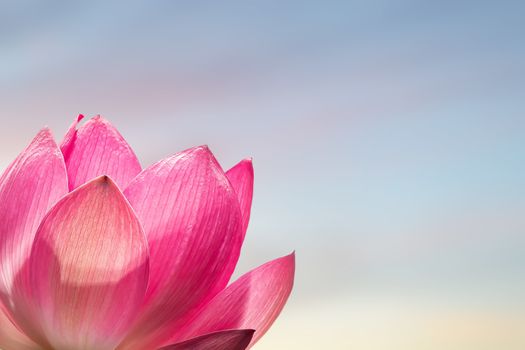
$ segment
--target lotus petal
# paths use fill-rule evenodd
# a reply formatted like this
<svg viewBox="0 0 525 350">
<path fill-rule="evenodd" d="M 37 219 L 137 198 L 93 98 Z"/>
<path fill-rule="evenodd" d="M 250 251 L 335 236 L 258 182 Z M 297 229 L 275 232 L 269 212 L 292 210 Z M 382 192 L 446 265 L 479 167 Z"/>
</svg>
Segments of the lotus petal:
<svg viewBox="0 0 525 350">
<path fill-rule="evenodd" d="M 197 337 L 180 343 L 167 346 L 158 350 L 245 350 L 253 336 L 254 330 L 245 330 L 229 330 L 212 333 Z"/>
<path fill-rule="evenodd" d="M 6 350 L 38 350 L 41 348 L 32 341 L 14 325 L 5 312 L 0 307 L 0 348 Z"/>
<path fill-rule="evenodd" d="M 63 198 L 50 211 L 38 229 L 28 266 L 28 276 L 21 276 L 18 284 L 16 304 L 19 312 L 15 314 L 17 323 L 45 348 L 62 349 L 88 349 L 107 350 L 114 349 L 124 337 L 142 302 L 148 281 L 148 256 L 147 243 L 141 226 L 131 207 L 118 188 L 107 176 L 102 176 L 80 187 Z"/>
<path fill-rule="evenodd" d="M 170 340 L 177 341 L 190 338 L 200 334 L 227 329 L 255 329 L 255 333 L 250 345 L 252 345 L 263 336 L 277 318 L 284 306 L 292 289 L 295 269 L 295 253 L 269 262 L 245 274 L 220 293 L 199 311 L 194 318 L 187 323 L 187 328 Z"/>
<path fill-rule="evenodd" d="M 44 128 L 36 136 L 30 144 L 15 160 L 7 169 L 0 178 L 0 297 L 7 308 L 12 304 L 11 291 L 14 280 L 16 276 L 29 256 L 34 237 L 39 224 L 47 211 L 58 199 L 67 193 L 67 176 L 62 155 L 49 130 Z"/>
<path fill-rule="evenodd" d="M 143 224 L 148 240 L 151 254 L 150 281 L 143 311 L 131 335 L 121 348 L 146 349 L 162 344 L 173 332 L 174 328 L 180 326 L 181 318 L 191 309 L 208 299 L 226 286 L 238 259 L 242 242 L 242 227 L 240 210 L 235 192 L 212 154 L 207 147 L 203 146 L 187 150 L 165 159 L 144 170 L 129 186 L 124 192 Z"/>
<path fill-rule="evenodd" d="M 134 152 L 117 130 L 106 120 L 98 116 L 91 119 L 84 125 L 77 129 L 78 123 L 84 118 L 80 114 L 76 121 L 72 124 L 61 145 L 68 173 L 69 189 L 72 190 L 92 179 L 102 175 L 109 175 L 121 188 L 125 188 L 130 181 L 141 171 L 141 166 Z"/>
<path fill-rule="evenodd" d="M 253 195 L 254 175 L 253 167 L 251 158 L 248 158 L 241 161 L 225 173 L 237 194 L 243 219 L 243 231 L 245 236 L 249 221 Z"/>
</svg>

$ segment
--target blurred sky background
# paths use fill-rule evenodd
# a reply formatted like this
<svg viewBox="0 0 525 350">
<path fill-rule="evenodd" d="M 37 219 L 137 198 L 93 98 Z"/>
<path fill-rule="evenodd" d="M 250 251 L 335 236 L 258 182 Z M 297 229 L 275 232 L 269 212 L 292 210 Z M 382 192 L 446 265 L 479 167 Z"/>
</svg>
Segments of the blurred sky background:
<svg viewBox="0 0 525 350">
<path fill-rule="evenodd" d="M 285 312 L 255 350 L 283 349 L 516 350 L 525 348 L 525 31 L 523 2 L 445 1 L 266 1 L 134 1 L 118 2 L 0 1 L 0 164 L 3 169 L 45 124 L 50 126 L 58 140 L 79 112 L 89 116 L 100 114 L 111 120 L 135 149 L 144 166 L 174 152 L 194 145 L 208 144 L 226 169 L 245 156 L 253 156 L 256 175 L 255 196 L 250 227 L 237 274 L 296 249 L 297 255 L 296 286 Z"/>
</svg>

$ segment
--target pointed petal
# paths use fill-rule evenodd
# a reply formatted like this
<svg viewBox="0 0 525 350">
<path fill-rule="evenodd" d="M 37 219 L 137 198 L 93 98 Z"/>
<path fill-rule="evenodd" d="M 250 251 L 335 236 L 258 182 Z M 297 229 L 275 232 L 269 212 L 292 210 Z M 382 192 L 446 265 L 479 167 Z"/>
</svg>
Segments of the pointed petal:
<svg viewBox="0 0 525 350">
<path fill-rule="evenodd" d="M 211 333 L 188 340 L 180 343 L 167 346 L 158 350 L 245 350 L 253 336 L 254 330 L 244 329 L 239 329 L 237 330 L 229 330 Z"/>
<path fill-rule="evenodd" d="M 7 169 L 0 178 L 0 293 L 3 303 L 7 306 L 11 305 L 11 290 L 15 277 L 29 256 L 34 237 L 39 224 L 47 211 L 58 199 L 67 193 L 67 176 L 62 155 L 49 130 L 44 128 L 37 135 L 30 144 L 15 160 Z"/>
<path fill-rule="evenodd" d="M 67 195 L 52 208 L 38 229 L 28 266 L 28 276 L 22 276 L 15 285 L 17 293 L 15 319 L 22 328 L 42 344 L 55 349 L 114 349 L 124 336 L 142 303 L 148 280 L 148 258 L 147 243 L 141 226 L 132 209 L 116 185 L 104 175 L 90 182 Z"/>
<path fill-rule="evenodd" d="M 151 257 L 150 278 L 144 309 L 129 339 L 121 347 L 127 349 L 131 343 L 137 349 L 152 348 L 164 342 L 172 333 L 177 321 L 190 310 L 223 288 L 227 283 L 233 271 L 239 256 L 242 239 L 241 214 L 235 193 L 216 160 L 206 146 L 187 150 L 161 161 L 142 172 L 129 186 L 124 192 L 143 224 L 148 239 Z"/>
<path fill-rule="evenodd" d="M 195 317 L 188 323 L 188 327 L 171 340 L 176 341 L 182 339 L 187 339 L 196 335 L 225 329 L 248 328 L 256 330 L 251 345 L 263 336 L 278 316 L 283 308 L 292 289 L 295 269 L 295 253 L 269 262 L 244 275 L 221 292 L 199 311 Z"/>
<path fill-rule="evenodd" d="M 91 119 L 84 125 L 77 129 L 78 123 L 84 118 L 80 114 L 76 121 L 72 124 L 61 145 L 61 149 L 64 156 L 69 178 L 69 190 L 73 189 L 100 175 L 108 175 L 122 188 L 126 187 L 129 182 L 141 171 L 140 163 L 131 148 L 117 130 L 106 120 L 98 116 Z"/>
<path fill-rule="evenodd" d="M 243 160 L 226 172 L 226 175 L 235 190 L 237 194 L 243 219 L 243 232 L 246 233 L 249 221 L 253 195 L 254 175 L 252 160 L 249 158 Z"/>
<path fill-rule="evenodd" d="M 0 348 L 7 350 L 38 350 L 41 348 L 32 341 L 12 323 L 2 308 L 0 308 Z"/>
</svg>

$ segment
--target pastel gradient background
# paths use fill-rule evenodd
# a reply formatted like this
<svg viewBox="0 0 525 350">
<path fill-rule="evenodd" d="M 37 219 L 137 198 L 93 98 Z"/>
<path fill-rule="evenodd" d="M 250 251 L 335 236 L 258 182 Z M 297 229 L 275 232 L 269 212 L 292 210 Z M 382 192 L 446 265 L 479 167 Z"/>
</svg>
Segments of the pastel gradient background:
<svg viewBox="0 0 525 350">
<path fill-rule="evenodd" d="M 62 2 L 20 1 L 0 3 L 0 164 L 4 168 L 43 125 L 49 125 L 59 139 L 79 112 L 91 116 L 99 113 L 111 120 L 135 149 L 145 167 L 170 153 L 200 144 L 208 144 L 226 168 L 247 155 L 254 158 L 256 181 L 253 216 L 237 274 L 296 249 L 297 271 L 295 290 L 282 316 L 255 350 L 281 349 L 525 350 L 525 31 L 523 2 L 393 1 L 224 1 Z"/>
</svg>

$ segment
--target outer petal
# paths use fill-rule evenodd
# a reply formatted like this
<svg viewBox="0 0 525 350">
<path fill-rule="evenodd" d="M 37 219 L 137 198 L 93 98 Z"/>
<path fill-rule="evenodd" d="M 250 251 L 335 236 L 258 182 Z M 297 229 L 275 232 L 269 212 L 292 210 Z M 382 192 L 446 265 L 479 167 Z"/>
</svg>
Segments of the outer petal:
<svg viewBox="0 0 525 350">
<path fill-rule="evenodd" d="M 264 335 L 278 316 L 283 308 L 292 289 L 295 269 L 295 256 L 293 252 L 292 254 L 269 262 L 244 275 L 220 293 L 199 311 L 193 319 L 188 323 L 188 327 L 174 337 L 171 341 L 178 341 L 182 339 L 187 339 L 196 335 L 220 330 L 238 328 L 248 328 L 256 330 L 251 345 Z"/>
<path fill-rule="evenodd" d="M 140 224 L 132 209 L 115 184 L 108 177 L 104 176 L 90 182 L 67 195 L 53 207 L 38 229 L 28 266 L 28 276 L 21 276 L 17 284 L 17 293 L 15 318 L 22 328 L 43 346 L 55 349 L 114 349 L 123 338 L 139 308 L 145 293 L 148 277 L 148 258 L 147 243 Z"/>
<path fill-rule="evenodd" d="M 148 349 L 164 343 L 187 312 L 223 289 L 228 282 L 239 256 L 242 239 L 241 214 L 235 193 L 216 160 L 206 146 L 187 150 L 161 161 L 147 169 L 134 180 L 124 192 L 142 222 L 147 235 L 151 255 L 150 280 L 145 303 L 141 316 L 129 338 L 122 344 L 121 348 Z"/>
<path fill-rule="evenodd" d="M 64 162 L 60 151 L 48 129 L 41 130 L 31 143 L 6 170 L 0 179 L 0 295 L 5 307 L 11 306 L 11 290 L 15 277 L 29 256 L 34 237 L 41 220 L 50 207 L 62 196 L 67 193 L 67 177 Z"/>
<path fill-rule="evenodd" d="M 23 333 L 15 327 L 8 317 L 0 307 L 0 348 L 6 350 L 37 350 L 41 348 L 32 341 Z"/>
<path fill-rule="evenodd" d="M 226 172 L 226 174 L 237 194 L 243 219 L 243 232 L 246 233 L 249 221 L 253 195 L 254 175 L 253 167 L 251 158 L 243 159 L 243 160 Z"/>
<path fill-rule="evenodd" d="M 107 121 L 99 116 L 93 118 L 77 130 L 78 123 L 84 118 L 80 114 L 76 121 L 72 124 L 61 145 L 62 150 L 67 168 L 69 181 L 69 190 L 73 189 L 100 175 L 108 175 L 122 188 L 126 187 L 129 182 L 141 171 L 140 163 L 131 148 L 117 130 Z"/>
<path fill-rule="evenodd" d="M 244 350 L 249 344 L 253 336 L 254 330 L 249 330 L 246 329 L 242 330 L 230 330 L 211 333 L 176 344 L 170 345 L 162 348 L 159 350 Z"/>
</svg>

